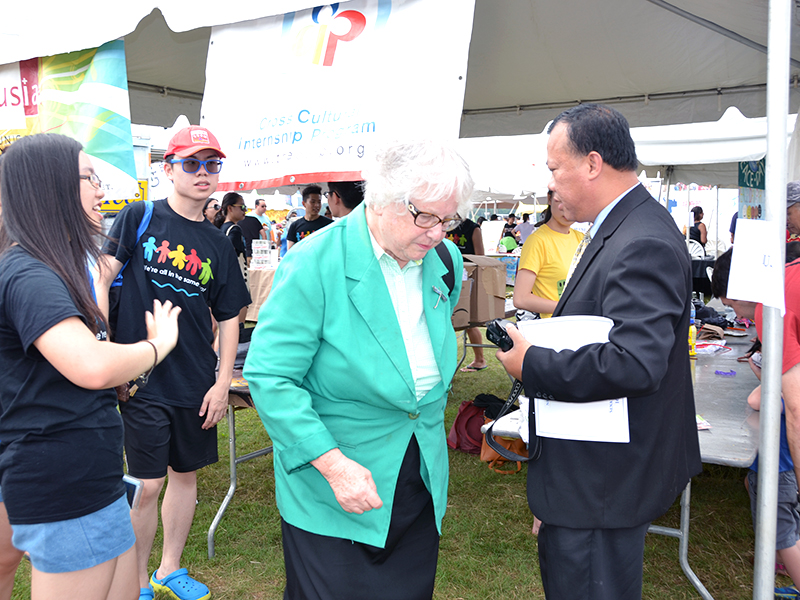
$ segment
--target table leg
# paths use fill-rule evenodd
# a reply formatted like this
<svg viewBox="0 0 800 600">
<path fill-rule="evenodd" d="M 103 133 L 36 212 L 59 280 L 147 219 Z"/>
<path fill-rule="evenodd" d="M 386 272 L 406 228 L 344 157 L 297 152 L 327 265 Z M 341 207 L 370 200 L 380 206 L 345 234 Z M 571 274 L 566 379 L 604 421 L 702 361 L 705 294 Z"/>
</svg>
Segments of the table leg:
<svg viewBox="0 0 800 600">
<path fill-rule="evenodd" d="M 210 560 L 215 557 L 215 533 L 227 508 L 230 503 L 237 488 L 238 479 L 237 476 L 237 465 L 257 457 L 272 453 L 272 446 L 255 451 L 237 458 L 236 451 L 235 412 L 235 407 L 229 404 L 227 416 L 229 433 L 229 454 L 230 476 L 230 485 L 225 497 L 213 520 L 208 532 L 208 556 Z"/>
<path fill-rule="evenodd" d="M 214 558 L 215 554 L 214 538 L 216 530 L 235 492 L 237 485 L 237 469 L 235 443 L 235 411 L 233 406 L 229 405 L 227 411 L 229 435 L 229 454 L 230 476 L 230 485 L 225 497 L 213 520 L 208 532 L 208 555 L 209 559 Z"/>
<path fill-rule="evenodd" d="M 671 528 L 655 525 L 649 527 L 648 532 L 658 534 L 674 537 L 679 539 L 679 563 L 683 571 L 687 578 L 692 584 L 704 600 L 712 600 L 714 599 L 691 568 L 688 562 L 689 529 L 690 517 L 691 481 L 689 481 L 681 496 L 681 512 L 680 529 Z"/>
</svg>

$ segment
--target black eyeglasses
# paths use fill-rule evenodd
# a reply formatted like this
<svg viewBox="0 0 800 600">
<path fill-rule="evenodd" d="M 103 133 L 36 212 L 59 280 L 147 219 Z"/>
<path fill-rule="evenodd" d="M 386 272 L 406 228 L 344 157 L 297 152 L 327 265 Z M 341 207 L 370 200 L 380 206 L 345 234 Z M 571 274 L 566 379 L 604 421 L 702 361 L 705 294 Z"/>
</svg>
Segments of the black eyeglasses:
<svg viewBox="0 0 800 600">
<path fill-rule="evenodd" d="M 209 174 L 216 174 L 220 173 L 223 162 L 217 158 L 205 160 L 200 160 L 193 158 L 185 158 L 183 159 L 175 159 L 168 161 L 173 164 L 178 163 L 182 163 L 182 168 L 185 173 L 196 173 L 202 165 Z"/>
<path fill-rule="evenodd" d="M 212 204 L 207 207 L 207 209 L 218 210 L 216 211 L 220 210 L 220 205 L 218 204 Z"/>
<path fill-rule="evenodd" d="M 97 190 L 101 189 L 102 185 L 102 182 L 95 172 L 88 175 L 79 175 L 79 179 L 88 181 L 93 188 Z"/>
<path fill-rule="evenodd" d="M 450 231 L 461 225 L 462 219 L 457 215 L 454 217 L 444 219 L 434 214 L 420 211 L 410 202 L 406 205 L 413 216 L 415 225 L 421 228 L 428 229 L 432 228 L 441 223 L 442 227 L 445 231 Z"/>
<path fill-rule="evenodd" d="M 247 209 L 246 205 L 233 205 L 234 208 L 239 208 L 243 211 L 246 211 Z"/>
</svg>

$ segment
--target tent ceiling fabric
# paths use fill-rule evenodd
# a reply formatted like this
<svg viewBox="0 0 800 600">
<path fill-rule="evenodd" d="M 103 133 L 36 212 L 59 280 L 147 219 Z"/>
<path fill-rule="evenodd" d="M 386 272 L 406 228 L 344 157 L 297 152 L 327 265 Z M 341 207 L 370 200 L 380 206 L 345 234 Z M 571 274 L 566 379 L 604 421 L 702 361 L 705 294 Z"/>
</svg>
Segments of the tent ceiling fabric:
<svg viewBox="0 0 800 600">
<path fill-rule="evenodd" d="M 171 30 L 179 33 L 285 13 L 316 6 L 316 0 L 270 0 L 266 2 L 230 2 L 221 4 L 215 0 L 196 0 L 189 5 L 178 0 L 136 0 L 132 2 L 115 2 L 112 9 L 106 0 L 75 0 L 69 3 L 47 3 L 32 13 L 31 6 L 24 2 L 4 2 L 0 24 L 0 64 L 95 47 L 131 33 L 146 16 L 158 9 L 160 18 L 168 23 Z M 206 31 L 206 46 L 203 50 L 202 61 L 204 65 L 209 35 Z M 180 55 L 181 59 L 197 60 L 197 56 Z M 198 89 L 202 93 L 203 81 Z"/>
<path fill-rule="evenodd" d="M 561 0 L 477 1 L 469 60 L 461 137 L 538 133 L 562 108 L 580 101 L 629 99 L 617 105 L 633 126 L 642 126 L 717 120 L 728 106 L 737 106 L 748 118 L 765 116 L 766 55 L 688 20 L 646 0 Z M 310 7 L 318 3 L 310 0 L 272 0 L 267 3 L 222 3 L 200 0 L 187 12 L 184 4 L 165 0 L 116 4 L 111 12 L 101 0 L 77 0 L 63 10 L 40 11 L 36 27 L 29 27 L 30 15 L 24 2 L 5 7 L 0 31 L 0 63 L 94 46 L 121 35 L 126 38 L 133 121 L 169 127 L 179 114 L 186 114 L 192 122 L 199 122 L 200 98 L 204 88 L 209 26 Z M 760 44 L 766 44 L 768 0 L 671 0 L 672 5 L 715 23 Z M 792 58 L 800 59 L 800 26 L 796 17 L 792 21 Z M 800 90 L 790 89 L 790 112 L 797 112 L 800 102 Z M 515 106 L 525 107 L 521 111 L 485 112 Z M 233 96 L 247 82 L 231 82 Z M 92 27 L 85 27 L 85 15 L 92 14 Z M 442 52 L 447 52 L 446 36 L 442 35 Z"/>
</svg>

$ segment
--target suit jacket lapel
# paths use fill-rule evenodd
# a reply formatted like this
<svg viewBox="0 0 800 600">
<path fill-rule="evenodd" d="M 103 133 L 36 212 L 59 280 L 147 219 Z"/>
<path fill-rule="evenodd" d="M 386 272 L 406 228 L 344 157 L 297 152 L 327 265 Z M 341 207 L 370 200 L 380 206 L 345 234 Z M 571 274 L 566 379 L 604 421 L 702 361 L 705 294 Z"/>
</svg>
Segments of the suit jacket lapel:
<svg viewBox="0 0 800 600">
<path fill-rule="evenodd" d="M 605 240 L 611 236 L 634 208 L 651 197 L 645 188 L 640 184 L 635 187 L 619 201 L 602 223 L 596 235 L 588 245 L 565 290 L 552 316 L 559 316 L 565 304 L 578 286 L 581 279 L 604 246 Z"/>
<path fill-rule="evenodd" d="M 382 271 L 373 251 L 366 222 L 365 208 L 363 203 L 348 216 L 346 239 L 345 274 L 349 283 L 349 297 L 354 306 L 363 318 L 367 326 L 413 393 L 415 388 L 400 328 L 396 318 L 387 318 L 386 307 L 392 308 L 392 301 Z"/>
</svg>

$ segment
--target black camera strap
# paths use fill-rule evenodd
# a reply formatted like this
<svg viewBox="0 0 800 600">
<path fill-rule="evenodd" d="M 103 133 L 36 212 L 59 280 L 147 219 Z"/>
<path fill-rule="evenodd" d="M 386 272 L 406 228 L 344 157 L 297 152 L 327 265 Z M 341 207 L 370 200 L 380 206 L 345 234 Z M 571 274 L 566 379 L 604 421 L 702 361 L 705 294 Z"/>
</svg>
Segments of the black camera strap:
<svg viewBox="0 0 800 600">
<path fill-rule="evenodd" d="M 508 398 L 501 409 L 497 417 L 489 426 L 485 433 L 485 438 L 488 446 L 504 458 L 511 461 L 527 462 L 531 460 L 537 460 L 541 454 L 541 441 L 535 433 L 535 415 L 533 409 L 533 404 L 530 405 L 529 410 L 530 440 L 528 446 L 528 452 L 529 456 L 522 456 L 504 447 L 496 441 L 492 430 L 495 423 L 503 416 L 508 413 L 511 406 L 516 402 L 522 391 L 524 385 L 519 380 L 515 380 Z"/>
</svg>

